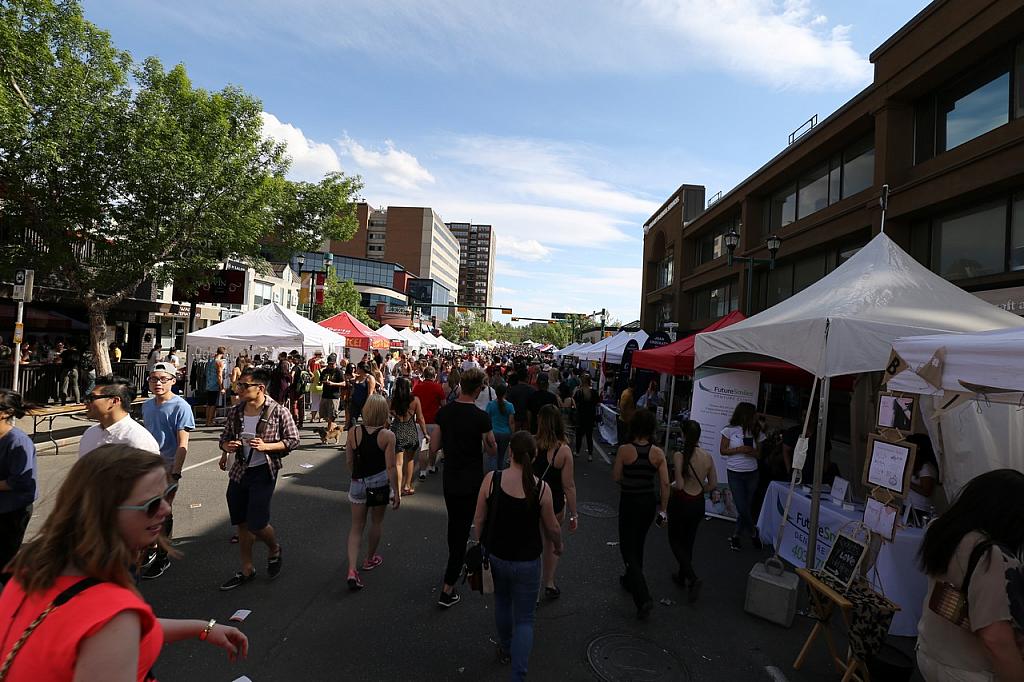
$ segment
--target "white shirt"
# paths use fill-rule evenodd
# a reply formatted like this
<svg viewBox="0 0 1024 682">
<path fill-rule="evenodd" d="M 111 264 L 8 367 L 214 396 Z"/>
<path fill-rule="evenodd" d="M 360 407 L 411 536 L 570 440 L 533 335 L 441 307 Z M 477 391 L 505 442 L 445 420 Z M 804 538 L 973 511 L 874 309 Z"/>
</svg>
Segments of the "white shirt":
<svg viewBox="0 0 1024 682">
<path fill-rule="evenodd" d="M 124 444 L 159 455 L 159 446 L 156 440 L 145 427 L 134 420 L 129 414 L 105 429 L 99 424 L 91 425 L 82 436 L 79 445 L 79 457 L 83 456 L 100 446 L 108 444 Z"/>
<path fill-rule="evenodd" d="M 472 368 L 480 368 L 480 365 L 476 361 L 471 359 L 466 359 L 461 364 L 461 370 L 464 372 Z"/>
<path fill-rule="evenodd" d="M 758 461 L 756 457 L 744 454 L 725 455 L 726 469 L 737 472 L 745 472 L 756 471 L 758 468 Z M 729 440 L 729 448 L 737 448 L 744 445 L 744 431 L 742 427 L 738 426 L 727 426 L 721 431 L 721 435 Z M 766 438 L 764 434 L 760 434 L 756 442 L 759 446 Z"/>
<path fill-rule="evenodd" d="M 915 509 L 929 513 L 934 512 L 934 506 L 929 498 L 909 488 L 909 503 Z M 911 483 L 919 485 L 922 478 L 932 478 L 938 482 L 939 475 L 935 466 L 930 462 L 923 464 L 917 475 L 912 475 L 911 479 Z"/>
<path fill-rule="evenodd" d="M 251 449 L 249 445 L 243 441 L 243 455 L 250 456 L 248 467 L 250 468 L 266 464 L 267 460 L 266 453 L 256 450 L 249 453 Z M 243 414 L 243 421 L 242 432 L 248 434 L 255 434 L 259 421 L 260 415 L 251 416 Z"/>
<path fill-rule="evenodd" d="M 476 406 L 482 410 L 486 411 L 487 406 L 492 400 L 496 399 L 496 394 L 493 388 L 485 385 L 474 402 Z"/>
</svg>

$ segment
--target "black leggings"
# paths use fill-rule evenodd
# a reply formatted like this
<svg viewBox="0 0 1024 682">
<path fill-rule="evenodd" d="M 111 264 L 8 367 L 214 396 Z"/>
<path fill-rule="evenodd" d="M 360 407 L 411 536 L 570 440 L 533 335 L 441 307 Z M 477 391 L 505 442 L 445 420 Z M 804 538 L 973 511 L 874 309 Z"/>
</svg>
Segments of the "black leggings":
<svg viewBox="0 0 1024 682">
<path fill-rule="evenodd" d="M 580 423 L 576 425 L 575 446 L 575 450 L 577 454 L 582 453 L 581 446 L 584 438 L 586 439 L 588 450 L 588 455 L 593 455 L 594 446 L 593 445 L 593 436 L 594 422 L 588 423 Z"/>
<path fill-rule="evenodd" d="M 22 509 L 4 513 L 0 513 L 0 572 L 10 560 L 14 558 L 20 548 L 32 513 L 33 505 L 29 505 Z"/>
<path fill-rule="evenodd" d="M 692 554 L 698 528 L 700 523 L 704 516 L 705 508 L 704 496 L 690 497 L 676 491 L 671 496 L 668 507 L 668 526 L 667 530 L 670 547 L 679 565 L 679 577 L 692 583 L 698 579 L 692 564 Z"/>
<path fill-rule="evenodd" d="M 445 492 L 444 498 L 448 514 L 447 540 L 448 544 L 448 559 L 444 576 L 444 585 L 454 585 L 459 577 L 464 563 L 467 543 L 475 512 L 477 495 L 456 495 Z"/>
<path fill-rule="evenodd" d="M 652 494 L 622 494 L 620 498 L 619 517 L 619 545 L 625 568 L 625 575 L 623 579 L 623 585 L 631 594 L 638 608 L 652 599 L 643 572 L 643 555 L 646 536 L 656 515 L 656 497 Z"/>
</svg>

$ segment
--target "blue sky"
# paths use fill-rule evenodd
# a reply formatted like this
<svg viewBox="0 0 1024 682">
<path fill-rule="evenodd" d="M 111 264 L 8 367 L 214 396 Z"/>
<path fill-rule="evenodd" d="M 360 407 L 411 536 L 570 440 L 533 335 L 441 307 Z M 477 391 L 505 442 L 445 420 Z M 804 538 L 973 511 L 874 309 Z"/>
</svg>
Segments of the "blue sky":
<svg viewBox="0 0 1024 682">
<path fill-rule="evenodd" d="M 110 31 L 116 44 L 138 58 L 156 54 L 167 66 L 183 62 L 197 86 L 213 89 L 236 83 L 264 102 L 266 133 L 288 143 L 294 178 L 313 180 L 334 169 L 363 176 L 363 198 L 373 205 L 432 206 L 447 221 L 494 224 L 498 237 L 494 304 L 512 307 L 519 316 L 547 317 L 552 311 L 590 312 L 605 307 L 623 323 L 639 317 L 643 223 L 681 183 L 704 184 L 709 195 L 729 189 L 785 147 L 788 134 L 815 113 L 824 118 L 872 80 L 868 54 L 928 3 L 923 0 L 516 0 L 288 0 L 83 0 L 87 18 Z"/>
</svg>

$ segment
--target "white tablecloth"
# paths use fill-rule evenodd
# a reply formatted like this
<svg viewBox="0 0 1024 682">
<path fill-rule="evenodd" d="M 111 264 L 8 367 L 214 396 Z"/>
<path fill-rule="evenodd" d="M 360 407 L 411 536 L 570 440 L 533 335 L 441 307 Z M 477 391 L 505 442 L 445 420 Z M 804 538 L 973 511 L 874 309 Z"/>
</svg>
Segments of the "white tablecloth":
<svg viewBox="0 0 1024 682">
<path fill-rule="evenodd" d="M 602 403 L 599 407 L 600 420 L 598 426 L 601 438 L 606 442 L 614 445 L 618 443 L 617 430 L 617 423 L 618 411 L 612 407 Z M 611 453 L 613 457 L 615 453 Z"/>
<path fill-rule="evenodd" d="M 915 637 L 927 590 L 927 579 L 917 566 L 917 554 L 924 537 L 924 529 L 907 528 L 897 530 L 894 542 L 884 542 L 874 569 L 869 574 L 874 587 L 902 608 L 894 617 L 889 634 Z M 808 530 L 810 521 L 810 496 L 798 488 L 794 493 L 779 553 L 782 558 L 796 566 L 804 566 L 807 549 Z M 849 511 L 823 497 L 820 509 L 818 539 L 816 551 L 819 565 L 827 557 L 835 537 L 849 521 L 862 520 L 862 511 Z M 776 481 L 770 484 L 757 524 L 760 536 L 764 541 L 774 543 L 785 507 L 788 484 Z"/>
</svg>

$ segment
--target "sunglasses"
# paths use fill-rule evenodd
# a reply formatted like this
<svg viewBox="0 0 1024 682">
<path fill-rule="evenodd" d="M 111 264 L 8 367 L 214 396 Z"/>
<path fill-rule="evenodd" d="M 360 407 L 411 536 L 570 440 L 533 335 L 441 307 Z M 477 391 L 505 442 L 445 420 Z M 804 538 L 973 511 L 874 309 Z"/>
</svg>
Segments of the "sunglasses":
<svg viewBox="0 0 1024 682">
<path fill-rule="evenodd" d="M 104 399 L 119 398 L 119 396 L 114 395 L 92 394 L 86 394 L 83 398 L 84 403 L 90 403 L 97 400 Z"/>
<path fill-rule="evenodd" d="M 177 489 L 179 484 L 175 483 L 168 486 L 162 495 L 155 497 L 140 505 L 122 505 L 117 507 L 118 510 L 123 510 L 142 511 L 146 512 L 147 516 L 151 518 L 155 517 L 159 511 L 162 502 Z"/>
<path fill-rule="evenodd" d="M 265 386 L 261 383 L 237 382 L 237 386 L 241 388 L 245 389 L 253 387 L 260 387 Z"/>
</svg>

